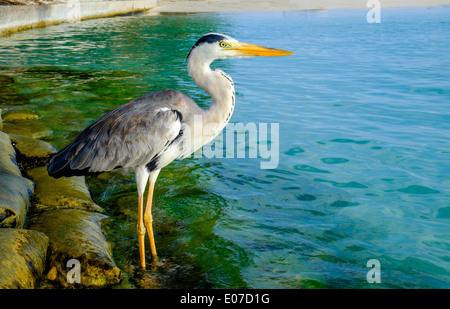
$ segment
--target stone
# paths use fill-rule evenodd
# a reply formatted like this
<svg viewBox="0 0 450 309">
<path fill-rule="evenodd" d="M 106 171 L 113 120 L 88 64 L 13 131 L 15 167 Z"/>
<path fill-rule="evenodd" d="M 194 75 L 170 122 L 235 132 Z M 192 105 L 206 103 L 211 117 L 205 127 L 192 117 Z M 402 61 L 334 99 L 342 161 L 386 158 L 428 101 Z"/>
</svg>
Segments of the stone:
<svg viewBox="0 0 450 309">
<path fill-rule="evenodd" d="M 47 250 L 49 245 L 49 238 L 45 234 L 36 231 L 20 229 L 0 229 L 0 289 L 32 289 L 37 288 L 45 270 Z"/>
<path fill-rule="evenodd" d="M 122 279 L 122 273 L 115 264 L 112 256 L 109 244 L 102 233 L 101 225 L 101 221 L 108 217 L 102 214 L 78 209 L 58 209 L 39 212 L 29 221 L 29 228 L 35 230 L 40 231 L 49 236 L 51 247 L 48 260 L 49 270 L 46 277 L 55 286 L 82 288 L 102 288 L 112 286 L 120 283 Z M 74 268 L 74 264 L 67 266 L 70 260 L 76 261 L 79 266 L 79 282 L 69 282 L 67 279 L 67 273 Z"/>
<path fill-rule="evenodd" d="M 5 75 L 0 75 L 0 104 L 15 105 L 20 104 L 24 104 L 29 103 L 29 99 L 25 96 L 21 94 L 17 87 L 14 87 L 15 83 L 14 79 L 12 77 Z M 0 14 L 1 16 L 1 11 Z"/>
<path fill-rule="evenodd" d="M 3 119 L 5 122 L 9 122 L 19 120 L 28 120 L 39 119 L 39 116 L 35 113 L 32 111 L 24 110 L 21 110 L 17 111 L 10 111 L 8 112 L 3 115 Z"/>
<path fill-rule="evenodd" d="M 2 110 L 0 107 L 0 131 L 3 131 L 3 127 L 2 114 Z"/>
<path fill-rule="evenodd" d="M 28 208 L 29 208 L 32 195 L 34 191 L 34 183 L 30 180 L 20 176 L 0 173 L 0 228 L 6 227 L 11 228 L 19 228 L 23 227 Z"/>
<path fill-rule="evenodd" d="M 0 173 L 12 174 L 13 175 L 21 176 L 20 170 L 16 160 L 16 153 L 12 145 L 10 137 L 6 133 L 0 132 Z"/>
<path fill-rule="evenodd" d="M 53 131 L 45 127 L 44 125 L 37 121 L 31 120 L 23 120 L 25 121 L 5 122 L 3 124 L 3 130 L 5 133 L 12 134 L 22 135 L 38 139 L 45 139 L 50 137 L 53 135 Z"/>
<path fill-rule="evenodd" d="M 49 143 L 45 141 L 21 135 L 10 134 L 11 141 L 15 144 L 15 147 L 21 155 L 30 158 L 49 158 L 53 154 L 57 152 L 56 148 Z"/>
<path fill-rule="evenodd" d="M 83 209 L 91 211 L 103 212 L 104 210 L 93 201 L 86 185 L 84 176 L 64 177 L 57 179 L 49 176 L 46 167 L 38 167 L 27 171 L 27 175 L 36 183 L 36 188 L 34 197 L 35 201 L 34 206 L 39 210 L 54 208 L 74 208 Z"/>
</svg>

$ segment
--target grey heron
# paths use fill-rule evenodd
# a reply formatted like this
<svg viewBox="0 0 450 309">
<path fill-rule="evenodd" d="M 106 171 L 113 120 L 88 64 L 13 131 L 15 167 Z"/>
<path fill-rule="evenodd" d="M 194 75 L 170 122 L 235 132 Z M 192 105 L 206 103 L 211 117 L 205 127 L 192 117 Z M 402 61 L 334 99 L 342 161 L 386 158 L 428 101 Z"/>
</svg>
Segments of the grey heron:
<svg viewBox="0 0 450 309">
<path fill-rule="evenodd" d="M 187 57 L 188 73 L 196 84 L 211 96 L 212 102 L 208 108 L 202 109 L 187 95 L 179 91 L 165 90 L 151 93 L 120 106 L 105 114 L 86 128 L 67 146 L 52 157 L 47 168 L 49 175 L 55 178 L 94 174 L 121 168 L 134 169 L 138 194 L 138 218 L 137 229 L 140 257 L 140 266 L 145 269 L 145 234 L 147 231 L 153 262 L 157 257 L 152 225 L 152 203 L 154 186 L 161 169 L 176 159 L 186 158 L 199 148 L 213 140 L 222 130 L 229 121 L 234 109 L 235 101 L 235 91 L 232 79 L 222 70 L 209 68 L 213 60 L 237 57 L 266 56 L 281 56 L 294 54 L 284 50 L 269 48 L 240 42 L 226 35 L 214 33 L 207 33 L 194 44 Z M 144 193 L 148 182 L 149 184 L 148 194 L 144 213 Z"/>
</svg>

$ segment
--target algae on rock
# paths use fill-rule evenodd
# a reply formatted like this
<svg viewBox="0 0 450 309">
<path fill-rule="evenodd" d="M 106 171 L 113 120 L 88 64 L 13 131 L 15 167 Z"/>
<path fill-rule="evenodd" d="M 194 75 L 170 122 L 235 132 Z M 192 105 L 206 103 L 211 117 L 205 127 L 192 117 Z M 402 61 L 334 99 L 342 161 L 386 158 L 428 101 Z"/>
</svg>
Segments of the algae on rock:
<svg viewBox="0 0 450 309">
<path fill-rule="evenodd" d="M 19 229 L 0 229 L 0 289 L 9 289 L 13 288 L 30 289 L 36 288 L 43 274 L 45 267 L 47 251 L 49 243 L 49 239 L 45 234 L 36 231 Z"/>
<path fill-rule="evenodd" d="M 41 158 L 46 158 L 51 156 L 52 154 L 57 152 L 56 148 L 55 148 L 49 143 L 38 139 L 32 138 L 25 136 L 13 134 L 9 134 L 11 141 L 15 144 L 15 148 L 19 151 L 20 154 L 26 157 L 32 158 L 36 157 Z"/>
<path fill-rule="evenodd" d="M 111 286 L 119 283 L 122 279 L 122 274 L 113 261 L 109 245 L 104 236 L 101 229 L 101 220 L 108 217 L 102 214 L 78 209 L 55 209 L 41 212 L 30 220 L 29 229 L 37 230 L 42 232 L 49 236 L 51 244 L 49 263 L 50 270 L 47 275 L 47 279 L 54 282 L 55 285 L 66 287 L 80 287 L 99 288 Z M 67 281 L 67 272 L 71 269 L 67 267 L 67 262 L 72 259 L 75 259 L 79 261 L 81 269 L 80 274 L 81 282 L 73 285 Z"/>
<path fill-rule="evenodd" d="M 39 119 L 39 117 L 35 112 L 27 110 L 19 110 L 15 111 L 10 111 L 6 113 L 3 114 L 3 121 L 7 122 L 19 120 L 28 120 Z"/>
<path fill-rule="evenodd" d="M 10 137 L 6 133 L 0 132 L 0 173 L 12 174 L 13 175 L 22 176 L 16 160 L 16 153 L 12 145 Z"/>
<path fill-rule="evenodd" d="M 22 135 L 34 138 L 40 139 L 44 139 L 49 138 L 53 135 L 53 131 L 44 126 L 43 124 L 38 121 L 34 120 L 21 120 L 23 121 L 3 122 L 3 130 L 5 133 L 12 134 Z"/>
<path fill-rule="evenodd" d="M 30 169 L 47 165 L 52 155 L 57 152 L 55 148 L 49 143 L 45 141 L 20 135 L 10 134 L 9 135 L 16 151 L 16 159 L 17 163 L 22 171 L 26 171 Z"/>
<path fill-rule="evenodd" d="M 19 228 L 23 227 L 27 211 L 30 205 L 30 200 L 34 190 L 34 183 L 30 180 L 20 176 L 0 173 L 0 227 L 6 227 Z"/>
<path fill-rule="evenodd" d="M 48 175 L 46 167 L 39 167 L 27 171 L 28 176 L 36 183 L 36 190 L 34 195 L 36 202 L 34 205 L 39 210 L 51 208 L 79 208 L 92 211 L 103 212 L 104 210 L 93 201 L 86 185 L 84 176 L 64 177 L 57 179 L 55 179 Z"/>
</svg>

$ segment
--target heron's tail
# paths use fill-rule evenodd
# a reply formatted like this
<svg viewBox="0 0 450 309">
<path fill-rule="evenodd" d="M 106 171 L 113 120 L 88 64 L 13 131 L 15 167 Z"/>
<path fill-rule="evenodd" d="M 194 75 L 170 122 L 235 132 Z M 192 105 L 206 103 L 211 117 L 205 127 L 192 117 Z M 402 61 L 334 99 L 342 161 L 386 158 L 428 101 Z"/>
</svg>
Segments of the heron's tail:
<svg viewBox="0 0 450 309">
<path fill-rule="evenodd" d="M 93 174 L 97 174 L 95 173 L 89 172 L 89 168 L 81 169 L 75 169 L 71 168 L 71 163 L 76 157 L 73 150 L 73 143 L 62 150 L 52 156 L 47 166 L 47 170 L 49 175 L 54 178 L 66 177 L 77 176 L 83 176 Z"/>
<path fill-rule="evenodd" d="M 61 151 L 60 151 L 52 156 L 47 167 L 48 174 L 52 177 L 57 178 L 59 178 L 63 176 L 68 176 L 67 173 L 70 168 L 70 160 L 68 160 L 67 155 L 68 150 L 67 147 L 66 148 Z"/>
</svg>

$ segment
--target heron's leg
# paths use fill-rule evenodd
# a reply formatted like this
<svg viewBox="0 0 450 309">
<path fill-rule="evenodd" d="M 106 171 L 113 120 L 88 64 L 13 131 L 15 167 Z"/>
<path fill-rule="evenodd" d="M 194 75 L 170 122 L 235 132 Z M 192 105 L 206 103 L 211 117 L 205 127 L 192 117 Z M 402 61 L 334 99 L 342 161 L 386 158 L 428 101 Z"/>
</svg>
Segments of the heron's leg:
<svg viewBox="0 0 450 309">
<path fill-rule="evenodd" d="M 145 269 L 145 244 L 144 240 L 146 230 L 144 225 L 143 218 L 143 194 L 139 195 L 138 204 L 138 220 L 137 229 L 139 245 L 140 258 L 140 262 L 142 269 Z"/>
<path fill-rule="evenodd" d="M 152 215 L 152 206 L 153 192 L 155 184 L 155 182 L 150 181 L 149 183 L 149 187 L 147 201 L 146 207 L 144 215 L 144 221 L 147 232 L 149 239 L 151 250 L 152 257 L 153 261 L 157 261 L 157 256 L 156 249 L 153 232 L 152 223 L 153 222 Z"/>
</svg>

